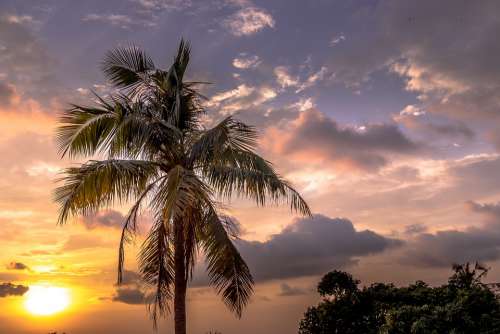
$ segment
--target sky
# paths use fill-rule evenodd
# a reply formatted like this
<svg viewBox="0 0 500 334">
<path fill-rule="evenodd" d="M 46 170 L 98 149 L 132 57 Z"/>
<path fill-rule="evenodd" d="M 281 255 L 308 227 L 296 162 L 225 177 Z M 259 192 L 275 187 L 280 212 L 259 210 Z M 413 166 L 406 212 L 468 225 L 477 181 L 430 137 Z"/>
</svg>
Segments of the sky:
<svg viewBox="0 0 500 334">
<path fill-rule="evenodd" d="M 118 240 L 127 206 L 109 208 L 88 217 L 79 217 L 64 226 L 56 226 L 58 209 L 51 196 L 61 169 L 79 162 L 60 158 L 53 140 L 58 114 L 72 103 L 92 103 L 91 90 L 104 95 L 112 90 L 99 69 L 105 52 L 115 47 L 136 45 L 148 51 L 159 67 L 168 67 L 182 36 L 192 43 L 192 58 L 188 78 L 212 83 L 202 89 L 206 97 L 207 125 L 230 114 L 260 129 L 259 150 L 298 189 L 312 207 L 313 218 L 298 217 L 282 207 L 257 208 L 254 203 L 238 199 L 227 203 L 230 214 L 241 224 L 242 234 L 237 246 L 253 272 L 257 283 L 253 299 L 240 320 L 233 317 L 205 281 L 201 263 L 188 295 L 188 332 L 294 334 L 304 311 L 320 299 L 314 288 L 321 276 L 334 268 L 349 271 L 365 285 L 378 281 L 407 284 L 418 279 L 437 285 L 446 282 L 453 262 L 480 261 L 491 267 L 487 281 L 500 282 L 500 43 L 499 1 L 427 0 L 414 1 L 396 0 L 344 1 L 322 0 L 185 0 L 0 0 L 0 309 L 0 332 L 33 334 L 57 331 L 70 334 L 99 333 L 153 333 L 133 255 L 142 238 L 129 248 L 125 285 L 115 287 Z M 70 305 L 54 315 L 40 316 L 26 307 L 32 293 L 47 287 L 57 289 Z M 171 316 L 160 323 L 160 332 L 169 333 L 172 327 Z"/>
</svg>

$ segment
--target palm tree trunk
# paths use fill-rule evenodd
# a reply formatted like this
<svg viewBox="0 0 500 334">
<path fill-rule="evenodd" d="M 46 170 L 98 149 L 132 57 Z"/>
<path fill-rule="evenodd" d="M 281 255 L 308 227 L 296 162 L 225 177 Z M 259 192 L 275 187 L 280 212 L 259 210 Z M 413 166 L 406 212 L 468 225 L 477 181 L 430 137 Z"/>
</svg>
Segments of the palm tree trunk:
<svg viewBox="0 0 500 334">
<path fill-rule="evenodd" d="M 175 239 L 174 262 L 175 277 L 174 286 L 174 312 L 175 334 L 186 334 L 186 292 L 187 284 L 185 258 L 185 247 L 183 230 L 181 221 L 175 221 L 174 226 Z"/>
</svg>

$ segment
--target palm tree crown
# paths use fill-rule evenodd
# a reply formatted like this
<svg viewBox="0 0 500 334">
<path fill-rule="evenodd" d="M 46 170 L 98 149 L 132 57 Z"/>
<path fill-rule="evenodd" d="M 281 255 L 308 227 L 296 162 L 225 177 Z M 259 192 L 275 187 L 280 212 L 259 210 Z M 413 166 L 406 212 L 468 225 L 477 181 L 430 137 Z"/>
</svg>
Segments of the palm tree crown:
<svg viewBox="0 0 500 334">
<path fill-rule="evenodd" d="M 105 98 L 96 95 L 96 103 L 92 106 L 74 105 L 61 116 L 57 136 L 61 155 L 87 157 L 100 156 L 104 160 L 91 160 L 77 167 L 67 168 L 55 193 L 55 199 L 60 205 L 59 223 L 65 223 L 70 216 L 90 214 L 113 204 L 132 203 L 124 224 L 119 248 L 118 283 L 122 281 L 125 245 L 136 234 L 138 217 L 145 209 L 153 215 L 153 225 L 138 254 L 139 269 L 145 282 L 155 288 L 155 298 L 151 306 L 154 319 L 168 310 L 169 301 L 185 291 L 199 252 L 204 252 L 210 281 L 230 309 L 240 316 L 252 293 L 253 279 L 248 267 L 232 242 L 233 221 L 222 214 L 220 205 L 216 199 L 228 199 L 234 196 L 242 196 L 255 200 L 258 205 L 283 202 L 289 203 L 292 210 L 310 216 L 310 211 L 305 201 L 286 181 L 277 174 L 270 163 L 255 153 L 257 142 L 256 129 L 228 116 L 211 129 L 204 129 L 200 118 L 205 111 L 202 104 L 203 97 L 196 89 L 202 83 L 183 81 L 190 58 L 190 46 L 181 40 L 174 62 L 168 70 L 157 69 L 148 55 L 137 47 L 118 48 L 109 52 L 103 62 L 103 72 L 116 91 Z"/>
</svg>

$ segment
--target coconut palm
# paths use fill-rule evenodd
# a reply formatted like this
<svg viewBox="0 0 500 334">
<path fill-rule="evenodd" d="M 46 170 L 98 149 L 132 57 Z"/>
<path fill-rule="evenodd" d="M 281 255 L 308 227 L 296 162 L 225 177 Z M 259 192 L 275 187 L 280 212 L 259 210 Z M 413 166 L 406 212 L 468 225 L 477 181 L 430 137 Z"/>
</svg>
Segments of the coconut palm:
<svg viewBox="0 0 500 334">
<path fill-rule="evenodd" d="M 142 50 L 134 46 L 114 49 L 108 53 L 101 68 L 115 91 L 105 98 L 97 95 L 91 106 L 74 105 L 62 114 L 57 132 L 57 139 L 62 156 L 100 158 L 66 169 L 55 192 L 55 199 L 60 205 L 59 223 L 64 223 L 72 216 L 92 214 L 101 209 L 116 204 L 130 203 L 131 207 L 123 226 L 118 257 L 118 283 L 121 283 L 124 263 L 124 247 L 136 234 L 140 214 L 145 211 L 152 213 L 153 224 L 140 250 L 138 257 L 139 270 L 145 282 L 155 289 L 154 300 L 149 306 L 155 324 L 158 315 L 165 315 L 173 298 L 175 334 L 186 334 L 186 316 L 185 303 L 186 291 L 198 253 L 204 253 L 210 281 L 231 311 L 240 316 L 252 293 L 254 281 L 247 265 L 233 243 L 235 228 L 234 222 L 223 214 L 221 202 L 235 196 L 250 198 L 260 205 L 271 203 L 288 203 L 293 211 L 310 216 L 308 205 L 292 186 L 277 174 L 270 163 L 255 153 L 257 141 L 256 129 L 228 116 L 210 129 L 203 128 L 202 117 L 205 112 L 202 103 L 203 97 L 197 90 L 201 82 L 189 82 L 184 80 L 190 57 L 189 43 L 181 41 L 174 61 L 168 70 L 157 69 L 151 58 Z"/>
<path fill-rule="evenodd" d="M 489 268 L 483 265 L 476 261 L 473 268 L 471 268 L 471 263 L 467 262 L 463 264 L 453 264 L 452 267 L 454 273 L 449 279 L 449 284 L 453 286 L 465 289 L 470 289 L 471 287 L 484 286 L 486 285 L 482 283 L 482 279 L 488 274 Z"/>
</svg>

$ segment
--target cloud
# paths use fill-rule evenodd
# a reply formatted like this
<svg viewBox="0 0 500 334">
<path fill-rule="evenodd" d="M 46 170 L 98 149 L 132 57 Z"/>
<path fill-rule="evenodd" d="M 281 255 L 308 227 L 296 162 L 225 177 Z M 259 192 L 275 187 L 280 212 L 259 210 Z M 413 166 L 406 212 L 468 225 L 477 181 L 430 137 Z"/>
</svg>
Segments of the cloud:
<svg viewBox="0 0 500 334">
<path fill-rule="evenodd" d="M 207 106 L 210 107 L 217 108 L 219 113 L 222 115 L 227 115 L 258 107 L 267 102 L 273 99 L 277 96 L 277 92 L 272 88 L 268 86 L 253 87 L 245 84 L 241 84 L 237 88 L 219 93 L 213 96 L 208 102 Z"/>
<path fill-rule="evenodd" d="M 22 263 L 18 262 L 12 262 L 7 265 L 7 269 L 12 270 L 29 270 L 29 267 L 26 265 Z"/>
<path fill-rule="evenodd" d="M 313 86 L 318 82 L 323 80 L 328 72 L 328 68 L 326 66 L 322 66 L 318 71 L 314 73 L 307 77 L 307 79 L 301 84 L 300 85 L 296 91 L 296 93 L 298 93 L 304 90 Z"/>
<path fill-rule="evenodd" d="M 475 261 L 491 261 L 500 259 L 500 204 L 482 204 L 472 201 L 467 201 L 464 206 L 468 212 L 480 214 L 484 218 L 482 224 L 466 228 L 462 230 L 456 229 L 441 230 L 434 233 L 416 231 L 414 239 L 408 242 L 409 248 L 401 262 L 427 267 L 448 267 L 453 263 L 461 263 Z"/>
<path fill-rule="evenodd" d="M 470 228 L 463 231 L 457 230 L 445 230 L 434 233 L 423 233 L 417 236 L 410 245 L 409 249 L 401 260 L 403 263 L 408 264 L 427 267 L 448 267 L 454 263 L 460 263 L 476 261 L 485 261 L 496 260 L 500 258 L 500 233 L 495 230 L 484 228 Z"/>
<path fill-rule="evenodd" d="M 353 38 L 343 41 L 342 48 L 336 48 L 328 63 L 329 67 L 335 69 L 336 79 L 348 86 L 356 86 L 368 81 L 377 71 L 385 70 L 402 78 L 406 90 L 415 93 L 428 114 L 444 115 L 452 120 L 475 123 L 470 127 L 492 128 L 492 120 L 499 120 L 500 99 L 497 94 L 500 89 L 500 67 L 497 62 L 500 57 L 500 46 L 495 39 L 500 31 L 500 23 L 495 15 L 500 9 L 500 2 L 493 0 L 482 1 L 480 6 L 468 1 L 458 2 L 451 0 L 438 1 L 424 0 L 416 2 L 381 0 L 374 7 L 366 8 L 358 13 L 360 20 L 372 28 L 368 30 L 351 32 Z M 450 129 L 458 135 L 464 129 Z M 493 135 L 488 140 L 495 144 Z M 363 53 L 363 57 L 355 56 Z"/>
<path fill-rule="evenodd" d="M 16 91 L 16 89 L 14 85 L 4 82 L 0 81 L 0 107 L 9 107 L 14 104 L 19 100 L 19 97 Z"/>
<path fill-rule="evenodd" d="M 480 214 L 484 217 L 491 223 L 498 223 L 500 226 L 500 203 L 489 203 L 481 204 L 474 201 L 467 201 L 465 204 L 467 210 L 474 213 Z"/>
<path fill-rule="evenodd" d="M 344 34 L 342 33 L 333 37 L 330 43 L 331 46 L 334 46 L 346 40 L 346 38 Z"/>
<path fill-rule="evenodd" d="M 229 102 L 235 100 L 233 99 L 238 99 L 246 97 L 253 93 L 255 90 L 255 88 L 245 84 L 241 84 L 234 89 L 222 92 L 216 94 L 210 99 L 209 104 L 210 107 L 219 107 L 223 103 Z"/>
<path fill-rule="evenodd" d="M 279 66 L 274 69 L 274 73 L 276 77 L 277 82 L 283 89 L 289 87 L 295 87 L 299 85 L 300 81 L 298 77 L 293 77 L 289 72 L 288 68 L 284 66 Z"/>
<path fill-rule="evenodd" d="M 311 97 L 307 98 L 300 98 L 299 101 L 290 105 L 291 108 L 296 108 L 299 112 L 303 112 L 311 109 L 315 107 L 315 104 L 313 98 L 309 98 Z"/>
<path fill-rule="evenodd" d="M 146 10 L 152 11 L 157 10 L 179 10 L 187 8 L 193 5 L 191 0 L 134 0 L 139 4 Z"/>
<path fill-rule="evenodd" d="M 255 55 L 248 55 L 245 53 L 241 53 L 238 57 L 233 59 L 232 65 L 236 68 L 241 69 L 252 69 L 258 67 L 261 63 L 259 56 Z"/>
<path fill-rule="evenodd" d="M 113 210 L 104 210 L 106 211 L 101 211 L 95 214 L 90 215 L 82 217 L 82 220 L 85 227 L 89 229 L 94 229 L 100 227 L 118 228 L 122 228 L 124 222 L 126 218 L 123 214 L 117 211 Z"/>
<path fill-rule="evenodd" d="M 83 17 L 81 21 L 88 22 L 99 22 L 121 27 L 122 28 L 127 28 L 131 25 L 137 23 L 130 16 L 119 14 L 97 14 L 89 14 Z"/>
<path fill-rule="evenodd" d="M 272 28 L 275 26 L 275 22 L 271 14 L 270 14 L 265 10 L 261 8 L 253 7 L 247 7 L 239 10 L 235 13 L 226 19 L 223 23 L 228 29 L 230 33 L 238 37 L 252 35 L 266 28 Z"/>
<path fill-rule="evenodd" d="M 350 127 L 341 127 L 336 121 L 313 109 L 301 113 L 297 119 L 290 122 L 284 127 L 277 127 L 270 129 L 263 144 L 276 153 L 291 157 L 299 161 L 311 162 L 313 161 L 330 163 L 340 169 L 350 169 L 375 170 L 387 164 L 389 155 L 413 155 L 424 151 L 423 146 L 412 141 L 405 136 L 395 124 L 370 124 L 358 129 Z"/>
<path fill-rule="evenodd" d="M 299 287 L 297 287 L 291 286 L 286 283 L 282 283 L 280 286 L 280 289 L 279 296 L 286 296 L 284 297 L 292 296 L 296 296 L 308 294 L 306 290 Z"/>
<path fill-rule="evenodd" d="M 54 97 L 59 87 L 58 82 L 53 71 L 55 62 L 49 54 L 44 46 L 25 25 L 28 19 L 27 17 L 21 17 L 10 15 L 0 15 L 0 68 L 2 69 L 0 75 L 3 82 L 0 88 L 0 104 L 10 101 L 15 96 L 14 93 L 21 97 L 25 96 L 29 99 L 33 99 L 45 103 L 49 103 Z"/>
<path fill-rule="evenodd" d="M 404 233 L 407 235 L 413 235 L 420 234 L 427 231 L 428 227 L 423 224 L 420 224 L 416 223 L 418 224 L 414 224 L 406 225 L 404 228 Z"/>
<path fill-rule="evenodd" d="M 256 241 L 236 240 L 235 242 L 243 257 L 247 262 L 257 280 L 279 279 L 314 275 L 318 275 L 332 269 L 355 264 L 359 257 L 382 252 L 387 249 L 400 245 L 401 241 L 385 237 L 369 230 L 357 231 L 350 220 L 339 218 L 331 218 L 321 215 L 315 215 L 314 217 L 297 219 L 278 234 L 272 235 L 269 240 L 262 242 Z"/>
<path fill-rule="evenodd" d="M 116 293 L 112 298 L 113 301 L 118 302 L 122 302 L 122 303 L 135 305 L 147 303 L 147 297 L 145 293 L 141 290 L 137 288 L 133 287 L 120 287 L 116 289 Z"/>
<path fill-rule="evenodd" d="M 20 24 L 29 23 L 33 23 L 34 21 L 33 17 L 29 15 L 7 15 L 6 18 L 7 21 L 11 23 Z"/>
<path fill-rule="evenodd" d="M 328 68 L 326 66 L 322 66 L 317 72 L 310 73 L 302 80 L 299 75 L 295 76 L 291 74 L 289 68 L 285 66 L 277 66 L 274 70 L 274 74 L 276 78 L 276 81 L 280 87 L 284 90 L 290 87 L 295 88 L 295 93 L 299 93 L 315 85 L 320 81 L 324 80 L 328 72 Z"/>
<path fill-rule="evenodd" d="M 65 243 L 62 246 L 61 251 L 77 251 L 87 249 L 91 249 L 99 247 L 107 247 L 111 245 L 96 236 L 82 234 L 77 235 L 73 235 L 69 236 Z"/>
<path fill-rule="evenodd" d="M 25 294 L 29 289 L 29 287 L 21 285 L 16 285 L 9 283 L 1 283 L 0 286 L 0 298 L 12 296 L 21 296 Z"/>
<path fill-rule="evenodd" d="M 472 140 L 475 136 L 475 132 L 462 121 L 452 120 L 446 117 L 437 117 L 428 114 L 422 109 L 413 105 L 407 105 L 400 113 L 394 117 L 395 121 L 425 138 L 442 139 L 450 138 L 461 139 L 468 141 Z"/>
<path fill-rule="evenodd" d="M 117 286 L 114 294 L 111 298 L 112 301 L 119 302 L 127 304 L 135 305 L 144 304 L 148 303 L 151 297 L 145 290 L 141 282 L 141 278 L 139 274 L 135 272 L 126 270 L 124 272 L 122 284 L 119 286 Z"/>
</svg>

